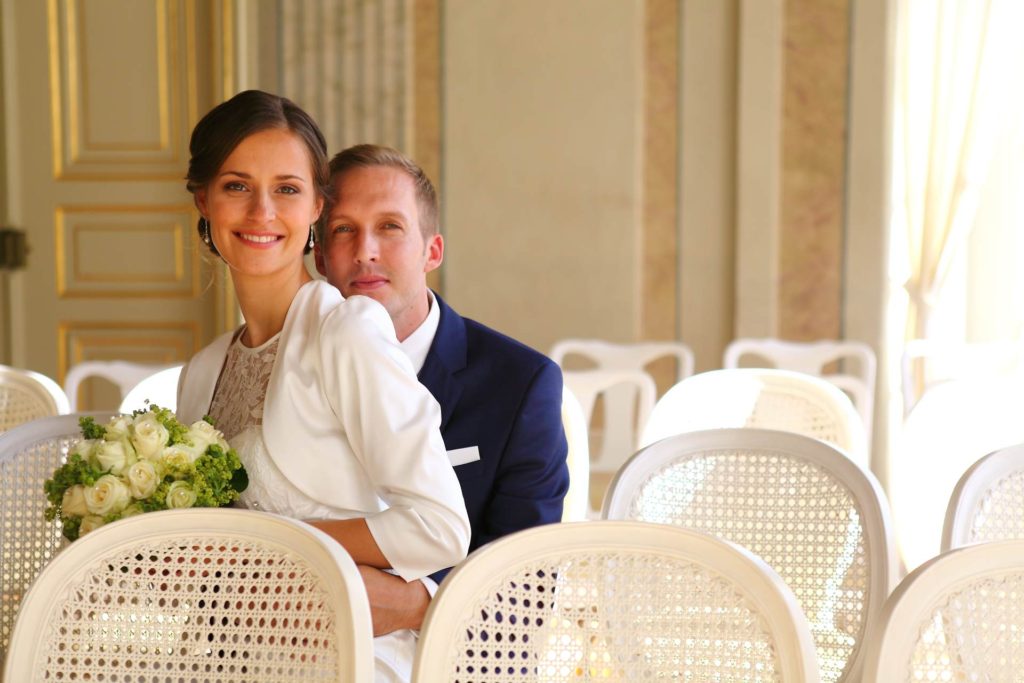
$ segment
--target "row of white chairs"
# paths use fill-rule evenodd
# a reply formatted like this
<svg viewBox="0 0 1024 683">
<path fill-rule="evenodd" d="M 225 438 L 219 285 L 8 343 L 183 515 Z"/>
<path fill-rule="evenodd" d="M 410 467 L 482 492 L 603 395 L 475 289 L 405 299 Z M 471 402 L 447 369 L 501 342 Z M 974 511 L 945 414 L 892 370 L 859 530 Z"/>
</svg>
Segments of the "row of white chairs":
<svg viewBox="0 0 1024 683">
<path fill-rule="evenodd" d="M 177 381 L 182 366 L 145 364 L 122 361 L 87 361 L 74 366 L 68 371 L 63 388 L 49 377 L 33 371 L 0 365 L 0 433 L 39 418 L 76 412 L 77 401 L 82 382 L 91 377 L 100 377 L 116 385 L 120 394 L 119 412 L 129 413 L 144 406 L 149 401 L 175 410 Z"/>
<path fill-rule="evenodd" d="M 864 641 L 898 575 L 883 494 L 870 474 L 836 449 L 823 442 L 793 434 L 751 429 L 699 431 L 661 441 L 635 455 L 620 471 L 605 502 L 603 517 L 679 525 L 742 545 L 763 559 L 786 583 L 806 617 L 822 681 L 850 680 L 862 666 Z M 40 571 L 62 547 L 58 528 L 42 519 L 43 495 L 32 496 L 66 452 L 68 440 L 77 434 L 77 418 L 68 416 L 23 426 L 0 437 L 0 465 L 6 485 L 0 493 L 5 523 L 2 528 L 4 617 L 2 624 L 6 641 L 20 599 Z M 1006 492 L 977 494 L 977 486 L 965 484 L 958 488 L 964 500 L 983 501 L 965 524 L 979 538 L 977 529 L 1002 529 L 993 509 L 1020 516 L 1012 502 L 1020 499 L 1020 477 L 1007 488 L 1006 470 L 979 465 L 973 477 L 996 471 Z M 612 639 L 622 629 L 604 626 L 606 637 L 574 630 L 572 615 L 582 622 L 603 622 L 602 615 L 587 611 L 589 603 L 558 600 L 558 607 L 575 604 L 576 613 L 531 613 L 531 619 L 564 626 L 563 631 L 522 632 L 541 648 L 547 635 L 590 643 Z M 467 646 L 462 667 L 494 665 L 495 651 L 481 650 L 480 643 Z M 588 648 L 585 661 L 601 670 L 613 651 Z M 632 624 L 655 623 L 659 615 L 621 615 L 622 606 L 609 611 Z M 181 647 L 207 662 L 223 657 L 187 646 Z M 213 545 L 198 540 L 185 547 L 190 557 Z M 649 581 L 650 596 L 673 595 L 665 586 Z M 232 643 L 251 627 L 233 622 Z M 543 658 L 571 657 L 570 652 L 542 650 Z M 204 593 L 196 575 L 190 574 L 192 590 Z M 518 594 L 515 601 L 538 600 L 543 596 Z M 482 630 L 493 635 L 499 626 L 492 622 Z M 595 593 L 594 587 L 578 589 L 581 596 Z M 151 570 L 137 569 L 141 576 L 153 577 Z M 135 609 L 139 603 L 128 600 L 126 609 Z M 520 632 L 498 631 L 508 637 Z M 165 554 L 158 564 L 168 567 Z"/>
</svg>

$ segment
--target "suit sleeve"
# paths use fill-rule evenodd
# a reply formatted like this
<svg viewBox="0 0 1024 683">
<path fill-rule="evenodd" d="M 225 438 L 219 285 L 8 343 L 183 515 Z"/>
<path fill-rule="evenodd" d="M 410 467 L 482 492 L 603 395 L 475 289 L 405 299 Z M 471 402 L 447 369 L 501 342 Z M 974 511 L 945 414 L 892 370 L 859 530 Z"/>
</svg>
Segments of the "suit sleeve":
<svg viewBox="0 0 1024 683">
<path fill-rule="evenodd" d="M 569 476 L 566 459 L 568 449 L 561 416 L 562 390 L 562 376 L 560 368 L 547 359 L 536 371 L 523 396 L 513 420 L 511 431 L 494 480 L 493 494 L 488 502 L 480 528 L 474 529 L 472 549 L 511 533 L 535 526 L 561 521 L 564 498 L 568 490 Z M 443 570 L 431 576 L 439 583 L 449 570 Z"/>
</svg>

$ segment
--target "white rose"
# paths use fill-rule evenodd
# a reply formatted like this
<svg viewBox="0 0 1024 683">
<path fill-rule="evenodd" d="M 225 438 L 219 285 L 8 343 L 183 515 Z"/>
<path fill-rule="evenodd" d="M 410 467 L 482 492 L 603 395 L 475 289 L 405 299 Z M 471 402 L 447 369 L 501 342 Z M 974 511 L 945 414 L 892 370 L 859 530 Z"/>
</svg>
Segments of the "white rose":
<svg viewBox="0 0 1024 683">
<path fill-rule="evenodd" d="M 140 458 L 152 459 L 158 456 L 167 444 L 169 436 L 168 430 L 149 412 L 136 417 L 133 427 L 131 440 Z"/>
<path fill-rule="evenodd" d="M 123 510 L 121 514 L 121 519 L 124 519 L 128 517 L 137 515 L 143 513 L 144 511 L 141 506 L 137 503 L 133 503 Z"/>
<path fill-rule="evenodd" d="M 104 525 L 104 521 L 101 516 L 93 515 L 86 515 L 82 520 L 79 529 L 79 535 L 80 537 Z"/>
<path fill-rule="evenodd" d="M 96 448 L 94 452 L 94 458 L 99 468 L 118 476 L 122 474 L 124 470 L 136 461 L 135 453 L 130 444 L 124 441 L 103 441 Z"/>
<path fill-rule="evenodd" d="M 129 436 L 129 429 L 131 425 L 131 418 L 126 415 L 120 415 L 111 419 L 105 428 L 105 438 L 109 440 L 114 440 L 127 439 Z"/>
<path fill-rule="evenodd" d="M 197 497 L 195 492 L 185 481 L 175 481 L 169 488 L 166 499 L 166 504 L 169 509 L 187 508 L 191 507 L 195 504 Z"/>
<path fill-rule="evenodd" d="M 100 477 L 93 486 L 87 487 L 84 493 L 85 500 L 88 511 L 94 515 L 102 516 L 123 511 L 131 501 L 131 495 L 127 486 L 116 476 L 108 474 Z"/>
<path fill-rule="evenodd" d="M 200 455 L 204 454 L 209 446 L 213 444 L 219 444 L 224 441 L 222 433 L 213 426 L 204 420 L 200 420 L 191 425 L 186 437 Z"/>
<path fill-rule="evenodd" d="M 160 477 L 156 467 L 150 460 L 139 460 L 127 469 L 126 475 L 131 496 L 136 499 L 144 499 L 152 495 L 160 482 Z"/>
<path fill-rule="evenodd" d="M 185 444 L 174 444 L 163 449 L 161 458 L 162 462 L 168 469 L 181 471 L 187 469 L 189 465 L 195 461 L 201 455 L 194 448 Z"/>
<path fill-rule="evenodd" d="M 100 440 L 88 439 L 83 439 L 74 444 L 70 450 L 68 455 L 78 455 L 85 461 L 89 462 L 97 444 L 102 442 Z"/>
<path fill-rule="evenodd" d="M 67 516 L 74 516 L 83 517 L 89 513 L 84 496 L 85 490 L 85 486 L 81 485 L 74 485 L 65 490 L 62 500 L 61 507 L 63 514 Z"/>
</svg>

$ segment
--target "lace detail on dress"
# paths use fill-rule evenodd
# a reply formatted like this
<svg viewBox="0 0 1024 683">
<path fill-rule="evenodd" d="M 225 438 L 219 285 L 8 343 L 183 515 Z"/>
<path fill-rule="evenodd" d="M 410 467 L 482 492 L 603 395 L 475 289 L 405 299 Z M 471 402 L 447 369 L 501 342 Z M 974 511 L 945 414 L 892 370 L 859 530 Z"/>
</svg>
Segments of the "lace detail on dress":
<svg viewBox="0 0 1024 683">
<path fill-rule="evenodd" d="M 280 333 L 258 347 L 250 349 L 241 343 L 239 334 L 229 348 L 222 372 L 217 384 L 210 409 L 210 414 L 218 428 L 229 442 L 248 427 L 261 426 L 266 392 L 277 355 Z"/>
</svg>

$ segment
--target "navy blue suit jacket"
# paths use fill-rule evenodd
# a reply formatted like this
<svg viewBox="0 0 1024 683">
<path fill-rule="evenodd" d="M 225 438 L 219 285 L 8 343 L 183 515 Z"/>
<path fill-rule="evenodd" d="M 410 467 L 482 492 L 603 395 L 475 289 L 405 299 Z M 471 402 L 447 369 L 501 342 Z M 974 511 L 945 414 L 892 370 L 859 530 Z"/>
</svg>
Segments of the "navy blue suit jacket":
<svg viewBox="0 0 1024 683">
<path fill-rule="evenodd" d="M 470 551 L 511 532 L 561 520 L 563 499 L 568 489 L 567 446 L 561 419 L 562 377 L 560 368 L 546 356 L 473 320 L 462 318 L 435 294 L 440 310 L 439 326 L 418 378 L 440 404 L 442 416 L 441 430 L 447 451 L 477 446 L 481 460 L 454 467 L 461 485 L 472 530 Z M 431 577 L 438 582 L 449 572 L 444 569 Z"/>
</svg>

